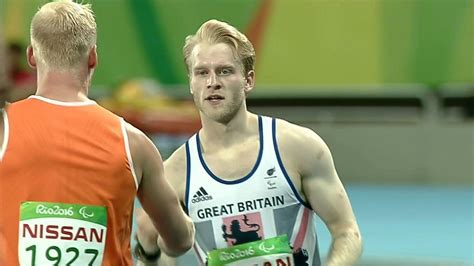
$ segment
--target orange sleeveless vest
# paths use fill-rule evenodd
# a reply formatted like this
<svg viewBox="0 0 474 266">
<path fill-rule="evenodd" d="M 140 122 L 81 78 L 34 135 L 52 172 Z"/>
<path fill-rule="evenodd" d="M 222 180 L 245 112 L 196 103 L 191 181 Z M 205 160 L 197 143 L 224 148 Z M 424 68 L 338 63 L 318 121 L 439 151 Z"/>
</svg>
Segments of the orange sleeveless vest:
<svg viewBox="0 0 474 266">
<path fill-rule="evenodd" d="M 51 261 L 51 265 L 61 258 L 59 265 L 65 265 L 77 255 L 84 258 L 87 254 L 91 259 L 97 259 L 96 249 L 87 249 L 93 245 L 103 245 L 102 263 L 96 261 L 93 265 L 117 266 L 122 265 L 132 265 L 130 244 L 134 199 L 137 187 L 130 161 L 123 120 L 92 101 L 85 103 L 64 103 L 33 96 L 28 99 L 12 104 L 7 108 L 8 126 L 8 137 L 5 152 L 0 165 L 0 265 L 20 265 L 19 255 L 27 262 L 37 259 L 36 265 L 42 265 L 38 261 Z M 87 222 L 87 219 L 96 219 L 106 223 L 100 225 Z M 101 213 L 93 213 L 98 208 L 107 214 L 99 219 Z M 36 244 L 42 241 L 59 244 Z M 54 221 L 72 221 L 54 224 Z"/>
</svg>

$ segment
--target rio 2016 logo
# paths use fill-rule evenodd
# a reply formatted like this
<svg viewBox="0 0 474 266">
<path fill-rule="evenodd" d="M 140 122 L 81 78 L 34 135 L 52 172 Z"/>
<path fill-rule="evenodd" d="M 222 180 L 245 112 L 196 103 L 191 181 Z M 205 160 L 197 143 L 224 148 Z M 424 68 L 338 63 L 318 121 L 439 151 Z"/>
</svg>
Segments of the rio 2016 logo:
<svg viewBox="0 0 474 266">
<path fill-rule="evenodd" d="M 36 206 L 36 212 L 37 214 L 48 215 L 70 216 L 73 216 L 74 214 L 73 208 L 71 207 L 67 208 L 67 209 L 59 207 L 61 206 L 56 205 L 49 207 L 42 204 L 38 204 L 40 205 Z"/>
</svg>

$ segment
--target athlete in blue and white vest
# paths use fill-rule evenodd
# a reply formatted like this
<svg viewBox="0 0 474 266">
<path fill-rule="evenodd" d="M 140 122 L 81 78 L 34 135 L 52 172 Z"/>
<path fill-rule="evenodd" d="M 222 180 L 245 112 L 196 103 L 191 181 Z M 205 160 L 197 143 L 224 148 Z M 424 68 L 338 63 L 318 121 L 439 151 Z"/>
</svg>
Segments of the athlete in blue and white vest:
<svg viewBox="0 0 474 266">
<path fill-rule="evenodd" d="M 165 161 L 165 175 L 177 192 L 185 210 L 195 223 L 196 235 L 194 248 L 200 265 L 204 265 L 208 262 L 209 252 L 256 241 L 264 240 L 286 234 L 294 257 L 294 265 L 321 265 L 314 222 L 316 214 L 323 220 L 332 235 L 332 244 L 325 265 L 354 265 L 360 256 L 362 248 L 361 235 L 346 192 L 336 172 L 330 151 L 325 143 L 314 131 L 283 120 L 253 114 L 247 110 L 246 97 L 255 86 L 255 54 L 252 45 L 245 36 L 229 24 L 215 20 L 210 20 L 203 24 L 195 35 L 188 37 L 183 49 L 190 82 L 190 90 L 200 114 L 202 128 Z M 138 238 L 146 252 L 152 254 L 159 248 L 156 244 L 156 233 L 144 215 L 140 215 L 138 221 L 140 227 Z M 250 265 L 286 265 L 288 264 L 256 261 Z M 162 255 L 159 263 L 165 264 L 169 258 Z"/>
<path fill-rule="evenodd" d="M 186 145 L 186 149 L 188 165 L 185 198 L 188 213 L 194 222 L 197 231 L 195 248 L 199 261 L 204 262 L 207 252 L 220 248 L 278 236 L 285 234 L 289 237 L 291 244 L 295 251 L 295 259 L 310 265 L 320 265 L 314 221 L 314 213 L 311 208 L 301 197 L 281 160 L 275 135 L 276 129 L 276 119 L 259 116 L 258 121 L 258 145 L 253 153 L 257 155 L 255 162 L 248 173 L 230 179 L 213 172 L 206 162 L 202 152 L 199 134 L 194 135 Z M 242 159 L 237 159 L 223 167 L 237 167 Z"/>
</svg>

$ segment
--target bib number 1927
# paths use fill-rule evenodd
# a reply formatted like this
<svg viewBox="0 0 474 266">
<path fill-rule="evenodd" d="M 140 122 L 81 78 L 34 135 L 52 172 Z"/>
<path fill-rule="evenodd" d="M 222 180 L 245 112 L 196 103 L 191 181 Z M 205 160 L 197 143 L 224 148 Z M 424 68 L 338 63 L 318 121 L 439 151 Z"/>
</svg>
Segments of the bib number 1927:
<svg viewBox="0 0 474 266">
<path fill-rule="evenodd" d="M 57 246 L 51 246 L 47 248 L 40 254 L 38 254 L 38 249 L 37 245 L 31 245 L 24 250 L 31 255 L 31 266 L 39 266 L 38 261 L 42 261 L 45 259 L 50 262 L 54 265 L 60 265 L 73 266 L 76 261 L 82 252 L 85 255 L 89 255 L 90 259 L 87 265 L 92 266 L 96 260 L 99 253 L 98 249 L 85 249 L 81 251 L 75 247 L 69 247 L 64 250 Z"/>
</svg>

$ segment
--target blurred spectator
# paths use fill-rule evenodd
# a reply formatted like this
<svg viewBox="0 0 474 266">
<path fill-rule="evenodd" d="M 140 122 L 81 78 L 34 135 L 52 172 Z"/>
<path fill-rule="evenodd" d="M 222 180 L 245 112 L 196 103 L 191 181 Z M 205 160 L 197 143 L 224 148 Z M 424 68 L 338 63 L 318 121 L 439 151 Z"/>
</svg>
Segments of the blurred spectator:
<svg viewBox="0 0 474 266">
<path fill-rule="evenodd" d="M 25 98 L 35 93 L 36 87 L 36 71 L 25 67 L 26 57 L 26 50 L 21 44 L 14 42 L 8 44 L 8 52 L 9 66 L 8 64 L 9 77 L 11 81 L 13 89 L 11 93 L 11 98 L 12 102 L 20 100 Z"/>
<path fill-rule="evenodd" d="M 466 97 L 465 112 L 466 118 L 469 119 L 474 119 L 474 90 L 472 90 L 470 94 Z"/>
<path fill-rule="evenodd" d="M 9 85 L 7 72 L 6 67 L 6 47 L 4 41 L 2 32 L 0 30 L 0 126 L 1 126 L 3 122 L 1 114 L 2 114 L 1 109 L 4 107 L 5 101 L 9 100 L 8 99 L 8 91 Z M 1 148 L 3 133 L 3 127 L 0 127 L 0 146 Z"/>
</svg>

